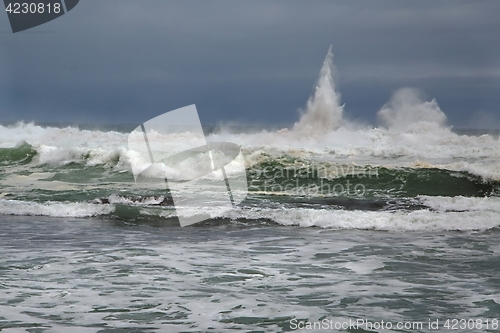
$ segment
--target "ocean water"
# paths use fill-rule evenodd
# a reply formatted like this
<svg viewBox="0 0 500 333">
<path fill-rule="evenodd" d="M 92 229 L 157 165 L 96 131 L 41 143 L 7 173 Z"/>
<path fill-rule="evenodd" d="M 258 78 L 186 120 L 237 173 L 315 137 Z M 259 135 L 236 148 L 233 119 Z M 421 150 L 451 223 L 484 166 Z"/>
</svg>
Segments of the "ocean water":
<svg viewBox="0 0 500 333">
<path fill-rule="evenodd" d="M 208 142 L 234 142 L 242 148 L 249 193 L 243 202 L 229 211 L 209 199 L 187 213 L 210 215 L 209 220 L 182 228 L 168 189 L 149 183 L 135 183 L 131 165 L 142 161 L 127 145 L 128 132 L 137 126 L 73 126 L 26 123 L 0 124 L 0 331 L 5 332 L 313 332 L 334 331 L 357 332 L 432 332 L 436 331 L 497 332 L 500 316 L 500 142 L 498 130 L 453 130 L 435 100 L 424 101 L 415 89 L 401 88 L 379 111 L 380 125 L 374 127 L 347 122 L 332 75 L 333 55 L 328 52 L 316 88 L 295 126 L 282 130 L 229 128 L 205 129 Z M 197 171 L 196 157 L 184 173 L 169 176 L 168 182 L 181 182 Z M 210 192 L 210 184 L 218 180 L 206 175 L 203 187 L 192 191 Z M 189 145 L 190 135 L 185 133 L 177 138 L 175 145 Z M 236 177 L 237 170 L 226 169 L 227 178 Z"/>
<path fill-rule="evenodd" d="M 429 320 L 444 329 L 447 320 L 467 320 L 469 327 L 458 331 L 494 332 L 500 312 L 500 217 L 499 141 L 497 134 L 460 134 L 445 128 L 409 133 L 377 128 L 358 130 L 341 128 L 317 137 L 296 136 L 293 130 L 244 133 L 217 130 L 208 136 L 209 140 L 240 143 L 244 155 L 249 188 L 247 199 L 231 211 L 221 211 L 213 205 L 202 208 L 212 216 L 209 220 L 181 229 L 167 191 L 134 184 L 125 132 L 35 125 L 22 123 L 1 127 L 0 169 L 0 226 L 0 327 L 3 332 L 227 332 L 338 331 L 361 332 L 430 332 Z M 346 327 L 350 320 L 365 321 L 364 325 Z M 396 329 L 398 323 L 416 327 Z"/>
<path fill-rule="evenodd" d="M 222 220 L 200 226 L 182 228 L 126 222 L 115 218 L 62 218 L 9 216 L 2 218 L 2 241 L 0 318 L 3 332 L 219 332 L 272 332 L 295 331 L 293 319 L 315 323 L 325 319 L 338 323 L 347 323 L 351 320 L 400 323 L 423 323 L 423 329 L 377 329 L 325 330 L 321 329 L 296 331 L 405 332 L 427 332 L 428 321 L 439 319 L 442 332 L 446 319 L 489 320 L 490 330 L 486 326 L 458 331 L 476 332 L 498 331 L 492 328 L 499 313 L 499 289 L 498 266 L 500 251 L 498 230 L 481 231 L 417 232 L 408 233 L 361 230 L 286 227 L 263 221 L 241 222 Z"/>
</svg>

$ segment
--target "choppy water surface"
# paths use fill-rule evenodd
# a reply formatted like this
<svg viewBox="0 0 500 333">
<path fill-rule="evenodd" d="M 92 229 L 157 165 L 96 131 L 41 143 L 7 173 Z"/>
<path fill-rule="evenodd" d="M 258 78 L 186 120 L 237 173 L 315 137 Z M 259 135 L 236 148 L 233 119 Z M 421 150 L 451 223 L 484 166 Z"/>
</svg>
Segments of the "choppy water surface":
<svg viewBox="0 0 500 333">
<path fill-rule="evenodd" d="M 291 319 L 314 322 L 325 318 L 339 322 L 357 319 L 379 321 L 423 321 L 451 318 L 484 319 L 498 318 L 500 306 L 500 249 L 497 229 L 481 232 L 414 232 L 406 233 L 290 227 L 281 227 L 273 223 L 263 221 L 232 223 L 221 219 L 217 224 L 184 228 L 132 223 L 109 219 L 69 219 L 4 216 L 1 220 L 0 249 L 0 327 L 5 331 L 54 332 L 198 332 L 215 331 L 278 332 L 292 330 Z"/>
</svg>

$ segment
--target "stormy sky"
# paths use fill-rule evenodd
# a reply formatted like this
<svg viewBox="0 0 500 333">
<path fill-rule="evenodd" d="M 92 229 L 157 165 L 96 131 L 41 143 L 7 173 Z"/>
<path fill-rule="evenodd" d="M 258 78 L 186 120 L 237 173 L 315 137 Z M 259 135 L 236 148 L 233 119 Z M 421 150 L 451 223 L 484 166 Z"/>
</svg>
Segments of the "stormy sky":
<svg viewBox="0 0 500 333">
<path fill-rule="evenodd" d="M 435 98 L 448 117 L 448 124 L 460 128 L 469 127 L 500 128 L 500 1 L 303 1 L 167 0 L 82 0 L 73 10 L 60 18 L 29 30 L 12 34 L 6 14 L 0 15 L 0 121 L 18 121 L 88 123 L 139 123 L 162 113 L 190 104 L 196 104 L 203 124 L 290 125 L 299 119 L 299 112 L 312 92 L 328 47 L 332 43 L 337 73 L 337 89 L 341 93 L 347 118 L 376 126 L 376 113 L 399 87 L 416 87 L 423 91 L 428 100 Z"/>
</svg>

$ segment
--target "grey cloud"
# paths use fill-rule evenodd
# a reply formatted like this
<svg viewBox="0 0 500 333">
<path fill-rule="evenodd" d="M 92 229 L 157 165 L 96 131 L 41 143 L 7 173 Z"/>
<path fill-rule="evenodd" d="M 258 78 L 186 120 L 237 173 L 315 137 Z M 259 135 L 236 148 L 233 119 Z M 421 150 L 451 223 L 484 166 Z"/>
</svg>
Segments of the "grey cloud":
<svg viewBox="0 0 500 333">
<path fill-rule="evenodd" d="M 416 86 L 437 99 L 452 123 L 466 127 L 470 110 L 498 113 L 499 97 L 487 92 L 497 89 L 500 79 L 500 46 L 494 32 L 500 30 L 498 15 L 500 3 L 495 1 L 427 1 L 411 2 L 389 1 L 244 1 L 84 0 L 67 15 L 25 33 L 0 35 L 0 60 L 8 66 L 0 67 L 0 83 L 4 89 L 0 96 L 0 108 L 7 119 L 83 121 L 117 121 L 131 123 L 183 105 L 197 103 L 200 114 L 205 122 L 234 121 L 269 123 L 293 123 L 311 91 L 329 44 L 334 44 L 335 61 L 339 74 L 339 89 L 346 104 L 346 113 L 352 117 L 372 120 L 377 110 L 399 86 Z M 4 30 L 6 17 L 1 17 L 0 23 Z M 462 96 L 453 96 L 454 91 L 461 91 Z"/>
</svg>

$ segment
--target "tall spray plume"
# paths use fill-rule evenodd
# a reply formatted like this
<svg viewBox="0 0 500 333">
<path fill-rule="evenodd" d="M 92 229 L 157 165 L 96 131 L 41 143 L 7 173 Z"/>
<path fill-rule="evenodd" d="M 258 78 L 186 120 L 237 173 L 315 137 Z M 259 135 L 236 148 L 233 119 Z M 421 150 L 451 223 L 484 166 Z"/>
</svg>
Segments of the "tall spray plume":
<svg viewBox="0 0 500 333">
<path fill-rule="evenodd" d="M 319 78 L 313 95 L 310 97 L 299 121 L 295 123 L 293 129 L 296 131 L 311 133 L 322 133 L 329 132 L 336 129 L 340 126 L 342 119 L 344 106 L 340 104 L 340 95 L 335 88 L 335 83 L 333 79 L 333 71 L 334 73 L 332 46 L 330 46 L 321 69 Z"/>
</svg>

